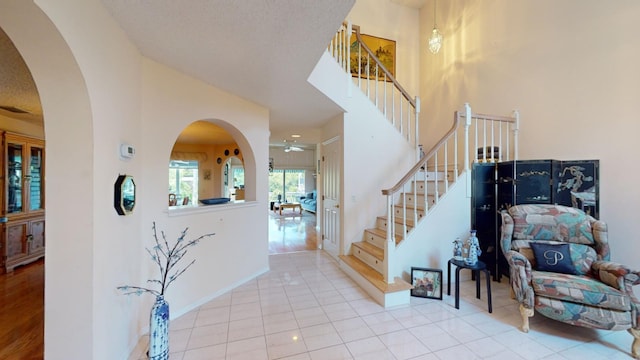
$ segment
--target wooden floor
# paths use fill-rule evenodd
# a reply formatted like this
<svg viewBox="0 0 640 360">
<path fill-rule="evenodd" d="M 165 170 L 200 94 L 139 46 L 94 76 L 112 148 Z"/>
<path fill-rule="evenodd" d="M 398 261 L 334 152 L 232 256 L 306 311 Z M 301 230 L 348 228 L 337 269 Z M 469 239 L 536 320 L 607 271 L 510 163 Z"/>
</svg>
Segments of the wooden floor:
<svg viewBox="0 0 640 360">
<path fill-rule="evenodd" d="M 317 250 L 317 244 L 316 215 L 303 210 L 301 214 L 298 210 L 288 209 L 284 209 L 282 215 L 269 211 L 269 254 L 286 253 L 309 250 Z"/>
<path fill-rule="evenodd" d="M 29 265 L 16 268 L 13 273 L 0 275 L 0 359 L 7 360 L 20 360 L 43 359 L 44 345 L 44 260 L 40 260 Z"/>
<path fill-rule="evenodd" d="M 14 272 L 0 275 L 0 360 L 28 360 L 43 359 L 44 345 L 44 260 L 40 260 L 29 265 L 16 268 Z M 294 252 L 317 249 L 316 215 L 305 211 L 301 213 L 287 209 L 280 215 L 269 211 L 269 254 Z"/>
</svg>

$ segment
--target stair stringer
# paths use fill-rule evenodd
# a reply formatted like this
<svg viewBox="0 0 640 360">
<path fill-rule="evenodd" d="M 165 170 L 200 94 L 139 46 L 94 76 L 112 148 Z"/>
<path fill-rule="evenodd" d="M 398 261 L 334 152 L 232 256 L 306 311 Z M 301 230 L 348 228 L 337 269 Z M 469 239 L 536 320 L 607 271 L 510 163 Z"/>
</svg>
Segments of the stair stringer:
<svg viewBox="0 0 640 360">
<path fill-rule="evenodd" d="M 394 268 L 390 269 L 390 278 L 400 277 L 411 284 L 411 267 L 418 267 L 439 269 L 443 270 L 443 280 L 442 284 L 446 284 L 446 268 L 448 260 L 452 257 L 453 241 L 458 237 L 466 240 L 470 226 L 470 219 L 471 203 L 467 193 L 468 176 L 463 172 L 447 191 L 408 235 L 396 248 L 393 255 Z"/>
</svg>

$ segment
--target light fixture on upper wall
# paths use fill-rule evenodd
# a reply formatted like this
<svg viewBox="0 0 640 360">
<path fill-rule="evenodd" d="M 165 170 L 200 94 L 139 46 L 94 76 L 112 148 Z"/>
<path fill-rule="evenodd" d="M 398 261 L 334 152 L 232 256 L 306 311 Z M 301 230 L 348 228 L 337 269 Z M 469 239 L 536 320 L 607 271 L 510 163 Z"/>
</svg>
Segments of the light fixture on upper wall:
<svg viewBox="0 0 640 360">
<path fill-rule="evenodd" d="M 438 31 L 437 27 L 436 18 L 436 8 L 437 0 L 434 0 L 434 26 L 431 35 L 428 40 L 429 50 L 431 53 L 436 54 L 438 53 L 442 45 L 443 38 L 442 34 Z"/>
</svg>

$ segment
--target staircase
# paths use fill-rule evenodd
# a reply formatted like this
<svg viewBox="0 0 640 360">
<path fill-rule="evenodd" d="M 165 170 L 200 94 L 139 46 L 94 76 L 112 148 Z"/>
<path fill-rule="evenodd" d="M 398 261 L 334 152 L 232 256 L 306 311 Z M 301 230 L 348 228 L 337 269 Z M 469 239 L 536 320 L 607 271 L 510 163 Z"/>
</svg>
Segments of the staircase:
<svg viewBox="0 0 640 360">
<path fill-rule="evenodd" d="M 421 205 L 426 201 L 431 204 L 435 204 L 436 185 L 441 191 L 444 187 L 443 175 L 441 172 L 440 181 L 427 187 L 420 181 L 412 181 L 410 191 L 400 195 L 400 203 L 393 205 L 394 215 L 391 220 L 388 216 L 377 216 L 374 228 L 365 229 L 362 241 L 351 243 L 351 254 L 339 256 L 341 263 L 341 268 L 346 271 L 349 275 L 372 295 L 377 302 L 386 306 L 392 306 L 406 303 L 412 285 L 408 282 L 399 277 L 395 277 L 391 283 L 384 279 L 385 267 L 385 246 L 387 242 L 388 232 L 393 231 L 393 245 L 398 246 L 413 229 L 416 223 L 413 216 L 407 217 L 407 214 L 416 214 L 418 221 L 426 214 L 426 209 Z M 418 177 L 435 177 L 435 173 L 427 174 L 423 169 Z M 393 226 L 388 222 L 393 221 Z"/>
<path fill-rule="evenodd" d="M 449 257 L 450 242 L 458 235 L 469 231 L 470 204 L 469 165 L 474 161 L 487 161 L 485 153 L 480 160 L 475 149 L 497 146 L 501 149 L 499 160 L 517 159 L 517 143 L 518 117 L 517 113 L 512 117 L 473 114 L 467 103 L 463 110 L 456 112 L 452 126 L 442 139 L 424 155 L 418 149 L 419 99 L 413 100 L 361 40 L 354 49 L 351 43 L 352 32 L 360 40 L 359 27 L 345 23 L 329 46 L 329 52 L 346 72 L 353 75 L 353 82 L 377 108 L 381 114 L 416 151 L 406 156 L 415 156 L 415 164 L 394 186 L 382 190 L 382 195 L 386 197 L 386 214 L 378 216 L 373 223 L 375 227 L 364 229 L 361 241 L 351 242 L 347 254 L 339 256 L 340 267 L 379 303 L 386 307 L 409 303 L 410 296 L 410 267 L 424 265 L 428 260 L 436 264 L 427 267 L 443 267 Z M 448 226 L 444 229 L 434 227 L 433 222 L 449 217 L 451 204 L 458 204 L 454 211 L 463 220 L 455 222 L 462 230 Z M 352 51 L 357 53 L 357 70 L 349 64 Z M 434 250 L 446 247 L 446 254 Z M 435 237 L 440 243 L 427 241 Z M 397 174 L 388 174 L 397 179 Z"/>
</svg>

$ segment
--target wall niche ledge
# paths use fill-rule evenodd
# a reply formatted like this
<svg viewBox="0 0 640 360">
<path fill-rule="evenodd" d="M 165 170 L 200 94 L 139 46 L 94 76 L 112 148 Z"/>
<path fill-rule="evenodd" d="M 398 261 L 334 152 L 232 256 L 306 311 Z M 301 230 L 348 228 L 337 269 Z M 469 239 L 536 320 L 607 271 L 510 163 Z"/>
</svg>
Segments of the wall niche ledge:
<svg viewBox="0 0 640 360">
<path fill-rule="evenodd" d="M 223 211 L 233 210 L 250 207 L 254 207 L 258 205 L 258 201 L 239 201 L 237 202 L 231 202 L 223 204 L 213 205 L 207 205 L 187 206 L 183 206 L 172 208 L 165 210 L 169 217 L 174 217 L 205 213 L 211 213 Z"/>
</svg>

